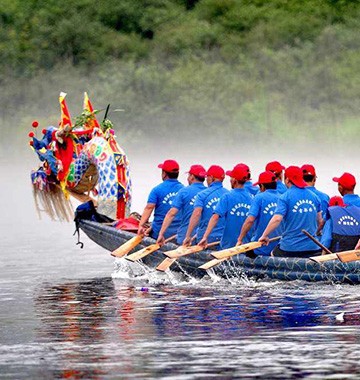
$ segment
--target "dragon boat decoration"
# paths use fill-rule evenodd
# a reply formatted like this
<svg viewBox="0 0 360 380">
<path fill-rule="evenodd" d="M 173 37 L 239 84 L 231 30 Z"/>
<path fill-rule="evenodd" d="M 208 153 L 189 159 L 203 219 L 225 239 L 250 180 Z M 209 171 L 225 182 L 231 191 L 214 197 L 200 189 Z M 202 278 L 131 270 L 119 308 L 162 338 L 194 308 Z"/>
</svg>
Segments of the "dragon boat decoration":
<svg viewBox="0 0 360 380">
<path fill-rule="evenodd" d="M 41 162 L 40 167 L 30 173 L 36 207 L 41 217 L 41 212 L 45 212 L 53 219 L 69 221 L 73 219 L 73 211 L 70 200 L 70 195 L 82 202 L 92 200 L 97 207 L 97 212 L 113 220 L 125 218 L 129 215 L 131 204 L 131 185 L 129 161 L 123 150 L 117 143 L 112 122 L 107 119 L 108 107 L 103 121 L 99 123 L 95 116 L 100 111 L 95 111 L 86 92 L 84 95 L 83 113 L 72 122 L 68 108 L 65 101 L 66 93 L 61 92 L 59 97 L 61 112 L 61 118 L 58 127 L 50 126 L 42 130 L 42 139 L 37 138 L 34 132 L 29 133 L 31 147 L 37 154 Z M 35 120 L 32 125 L 36 131 L 40 123 Z"/>
</svg>

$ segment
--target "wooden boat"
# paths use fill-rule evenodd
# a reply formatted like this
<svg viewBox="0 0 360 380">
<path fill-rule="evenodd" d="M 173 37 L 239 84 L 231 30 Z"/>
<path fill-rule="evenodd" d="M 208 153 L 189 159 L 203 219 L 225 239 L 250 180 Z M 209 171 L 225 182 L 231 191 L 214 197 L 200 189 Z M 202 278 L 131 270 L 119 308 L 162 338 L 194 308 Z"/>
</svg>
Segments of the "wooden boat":
<svg viewBox="0 0 360 380">
<path fill-rule="evenodd" d="M 237 255 L 228 260 L 221 263 L 211 269 L 217 275 L 225 278 L 234 277 L 238 277 L 244 274 L 249 277 L 262 278 L 266 277 L 274 279 L 290 281 L 295 280 L 301 280 L 313 282 L 322 281 L 327 281 L 343 283 L 356 284 L 360 283 L 360 260 L 348 263 L 342 263 L 338 260 L 332 260 L 319 264 L 309 259 L 297 258 L 286 258 L 259 256 L 254 259 L 249 258 L 242 255 Z M 134 233 L 124 231 L 99 223 L 86 220 L 81 220 L 79 224 L 80 228 L 89 238 L 102 247 L 112 252 L 121 245 L 133 237 Z M 208 261 L 213 259 L 209 251 L 202 252 L 179 258 L 171 267 L 171 271 L 183 272 L 195 277 L 202 277 L 208 273 L 198 267 Z M 167 257 L 161 252 L 172 250 L 178 247 L 172 243 L 168 243 L 158 251 L 151 254 L 142 259 L 144 264 L 151 268 L 157 268 L 155 267 Z M 135 250 L 138 250 L 154 243 L 154 240 L 150 238 L 144 238 L 142 242 Z"/>
</svg>

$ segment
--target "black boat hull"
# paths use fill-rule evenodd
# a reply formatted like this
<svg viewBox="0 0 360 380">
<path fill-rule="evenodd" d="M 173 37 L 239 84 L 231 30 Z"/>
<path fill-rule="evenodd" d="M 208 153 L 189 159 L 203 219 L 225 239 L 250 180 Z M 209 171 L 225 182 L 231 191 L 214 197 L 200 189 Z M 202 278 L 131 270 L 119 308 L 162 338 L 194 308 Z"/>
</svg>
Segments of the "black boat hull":
<svg viewBox="0 0 360 380">
<path fill-rule="evenodd" d="M 344 283 L 356 284 L 360 283 L 360 261 L 348 263 L 342 263 L 338 260 L 329 261 L 321 264 L 316 263 L 308 259 L 296 258 L 283 258 L 259 256 L 255 259 L 248 258 L 243 255 L 237 255 L 213 268 L 214 273 L 221 277 L 238 277 L 244 274 L 250 277 L 266 277 L 281 280 L 301 280 L 314 282 L 319 281 L 328 281 Z M 114 250 L 134 236 L 134 234 L 129 232 L 119 230 L 99 223 L 84 220 L 80 222 L 80 227 L 89 238 L 99 245 L 109 251 Z M 213 258 L 208 250 L 199 253 L 180 258 L 171 267 L 171 271 L 184 272 L 192 276 L 199 277 L 206 275 L 206 271 L 198 268 L 201 265 Z M 162 249 L 147 256 L 141 261 L 150 268 L 154 268 L 162 261 L 166 258 L 162 251 L 168 251 L 178 248 L 175 244 L 167 243 Z M 137 250 L 154 243 L 154 240 L 150 238 L 144 238 L 142 242 L 136 249 Z"/>
</svg>

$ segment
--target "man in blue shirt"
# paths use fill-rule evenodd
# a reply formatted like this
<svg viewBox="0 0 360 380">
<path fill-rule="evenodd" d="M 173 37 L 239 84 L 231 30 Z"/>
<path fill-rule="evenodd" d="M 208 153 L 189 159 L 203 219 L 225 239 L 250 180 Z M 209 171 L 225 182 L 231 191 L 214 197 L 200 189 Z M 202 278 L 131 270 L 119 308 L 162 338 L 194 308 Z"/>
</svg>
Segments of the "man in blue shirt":
<svg viewBox="0 0 360 380">
<path fill-rule="evenodd" d="M 238 240 L 237 245 L 242 245 L 245 241 L 244 239 L 254 225 L 254 231 L 252 241 L 257 241 L 262 235 L 274 213 L 278 205 L 278 200 L 280 195 L 277 191 L 277 186 L 276 175 L 270 171 L 266 171 L 260 174 L 259 179 L 256 185 L 260 185 L 260 192 L 255 196 L 250 209 L 249 214 L 242 227 Z M 278 243 L 274 242 L 255 250 L 255 254 L 260 255 L 270 256 L 271 252 Z M 271 233 L 270 238 L 283 235 L 283 222 L 280 226 Z"/>
<path fill-rule="evenodd" d="M 310 239 L 302 233 L 302 229 L 306 230 L 313 236 L 323 227 L 323 220 L 321 214 L 321 207 L 319 199 L 314 193 L 307 189 L 307 185 L 303 178 L 302 170 L 299 167 L 291 166 L 285 170 L 285 183 L 288 189 L 279 199 L 275 213 L 265 230 L 259 241 L 269 244 L 269 236 L 280 224 L 284 219 L 284 232 L 279 245 L 272 251 L 272 255 L 277 256 L 300 257 L 310 257 L 316 255 L 320 252 L 317 245 Z"/>
<path fill-rule="evenodd" d="M 348 173 L 344 173 L 340 178 L 335 177 L 334 176 L 333 181 L 338 183 L 338 190 L 343 197 L 343 202 L 344 200 L 345 205 L 349 206 L 352 205 L 359 207 L 360 207 L 360 198 L 358 195 L 354 194 L 354 190 L 356 185 L 356 180 L 354 176 L 352 174 Z"/>
<path fill-rule="evenodd" d="M 163 164 L 159 164 L 158 167 L 162 169 L 162 178 L 163 182 L 154 188 L 149 195 L 147 204 L 143 212 L 139 225 L 138 234 L 141 235 L 149 235 L 155 239 L 157 239 L 164 219 L 171 206 L 173 201 L 180 189 L 184 187 L 177 179 L 179 174 L 179 166 L 177 162 L 173 160 L 166 160 Z M 180 218 L 175 218 L 170 228 L 166 232 L 165 238 L 175 235 L 180 225 Z M 146 229 L 145 225 L 149 220 L 154 209 L 154 219 L 150 230 Z"/>
<path fill-rule="evenodd" d="M 353 250 L 357 243 L 360 237 L 360 208 L 355 206 L 350 206 L 346 207 L 341 197 L 334 197 L 330 199 L 328 211 L 328 218 L 323 229 L 321 240 L 321 243 L 333 252 L 339 252 L 349 250 Z"/>
<path fill-rule="evenodd" d="M 319 199 L 321 203 L 321 206 L 322 216 L 324 220 L 326 217 L 327 210 L 329 206 L 329 201 L 330 197 L 326 194 L 322 192 L 315 188 L 316 178 L 317 178 L 315 169 L 313 165 L 306 164 L 301 167 L 301 168 L 303 172 L 303 176 L 304 180 L 307 184 L 307 189 L 311 191 L 318 196 Z"/>
<path fill-rule="evenodd" d="M 212 165 L 207 171 L 200 174 L 206 176 L 208 188 L 198 193 L 195 199 L 194 208 L 183 245 L 190 245 L 193 233 L 197 225 L 196 236 L 196 241 L 198 242 L 202 240 L 204 234 L 210 219 L 216 206 L 220 199 L 228 190 L 223 187 L 223 181 L 225 177 L 225 171 L 220 166 Z M 209 242 L 220 241 L 224 228 L 224 218 L 220 218 L 219 222 L 217 226 L 208 237 Z"/>
<path fill-rule="evenodd" d="M 221 238 L 220 249 L 230 248 L 235 246 L 242 226 L 248 215 L 251 205 L 252 197 L 244 187 L 245 184 L 248 179 L 248 170 L 244 165 L 240 164 L 234 167 L 232 171 L 227 171 L 226 174 L 231 177 L 231 184 L 232 190 L 221 197 L 216 207 L 205 232 L 199 244 L 205 247 L 207 246 L 209 237 L 221 219 L 225 219 L 225 227 Z M 250 236 L 245 236 L 243 241 L 248 242 L 250 241 Z"/>
<path fill-rule="evenodd" d="M 270 171 L 274 173 L 276 177 L 277 188 L 278 194 L 282 194 L 287 191 L 287 188 L 283 182 L 283 171 L 285 168 L 280 162 L 276 161 L 273 161 L 267 164 L 265 169 L 266 171 Z"/>
<path fill-rule="evenodd" d="M 180 210 L 182 216 L 181 223 L 177 233 L 177 243 L 181 246 L 185 238 L 191 216 L 194 209 L 195 198 L 198 193 L 206 189 L 203 183 L 206 177 L 199 175 L 205 173 L 205 168 L 201 165 L 192 165 L 188 173 L 188 182 L 189 186 L 183 188 L 179 191 L 172 204 L 172 208 L 168 211 L 161 228 L 157 241 L 157 242 L 161 247 L 165 241 L 165 233 Z"/>
</svg>

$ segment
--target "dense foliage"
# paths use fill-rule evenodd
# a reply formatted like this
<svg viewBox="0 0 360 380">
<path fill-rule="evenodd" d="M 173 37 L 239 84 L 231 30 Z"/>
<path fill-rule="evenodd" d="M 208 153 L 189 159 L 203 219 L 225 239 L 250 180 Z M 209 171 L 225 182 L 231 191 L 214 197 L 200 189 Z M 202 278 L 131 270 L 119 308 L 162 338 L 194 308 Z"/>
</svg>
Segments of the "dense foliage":
<svg viewBox="0 0 360 380">
<path fill-rule="evenodd" d="M 3 89 L 0 99 L 3 106 L 2 117 L 6 119 L 15 112 L 11 105 L 27 105 L 36 93 L 39 101 L 45 102 L 54 86 L 54 93 L 74 87 L 92 92 L 104 104 L 108 100 L 125 109 L 122 121 L 125 125 L 136 125 L 139 133 L 155 132 L 160 134 L 176 121 L 178 128 L 186 129 L 189 125 L 251 134 L 265 131 L 277 137 L 292 135 L 294 128 L 300 135 L 305 127 L 306 132 L 326 134 L 330 128 L 343 138 L 353 138 L 360 115 L 360 38 L 360 2 L 348 0 L 163 0 L 1 0 L 0 5 L 0 79 Z M 24 82 L 33 89 L 24 92 Z M 71 76 L 71 81 L 67 80 L 66 73 Z M 45 85 L 41 80 L 47 77 Z"/>
</svg>

